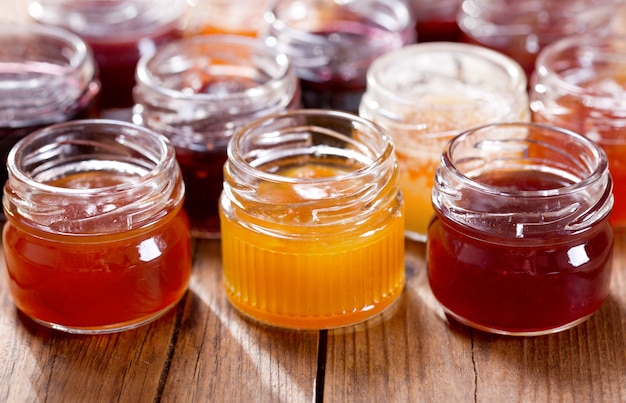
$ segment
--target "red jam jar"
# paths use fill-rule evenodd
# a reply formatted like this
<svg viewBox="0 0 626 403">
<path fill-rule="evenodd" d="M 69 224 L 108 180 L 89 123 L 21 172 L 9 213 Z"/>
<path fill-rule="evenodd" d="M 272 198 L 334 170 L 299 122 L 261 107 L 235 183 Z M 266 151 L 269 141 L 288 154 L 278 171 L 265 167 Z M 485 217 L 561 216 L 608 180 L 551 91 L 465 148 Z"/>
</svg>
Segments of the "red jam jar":
<svg viewBox="0 0 626 403">
<path fill-rule="evenodd" d="M 242 127 L 260 117 L 299 106 L 299 83 L 287 57 L 254 38 L 232 35 L 208 35 L 188 38 L 161 47 L 156 53 L 141 60 L 138 65 L 133 121 L 166 135 L 174 146 L 186 186 L 185 208 L 189 216 L 193 237 L 218 238 L 220 233 L 218 209 L 218 199 L 222 190 L 223 170 L 228 142 L 233 134 Z"/>
<path fill-rule="evenodd" d="M 463 33 L 463 40 L 494 49 L 510 56 L 522 66 L 528 75 L 532 73 L 537 55 L 547 45 L 559 39 L 570 35 L 609 31 L 618 6 L 622 0 L 464 0 L 457 18 L 459 27 Z"/>
<path fill-rule="evenodd" d="M 0 24 L 0 159 L 2 166 L 0 170 L 0 183 L 4 184 L 7 178 L 5 163 L 7 155 L 16 142 L 27 134 L 48 125 L 73 119 L 91 117 L 92 108 L 100 88 L 97 78 L 97 69 L 90 49 L 78 36 L 60 28 L 35 24 Z"/>
<path fill-rule="evenodd" d="M 184 186 L 173 148 L 165 137 L 141 127 L 118 121 L 96 120 L 79 120 L 53 125 L 28 135 L 11 150 L 7 162 L 9 178 L 5 186 L 3 205 L 7 220 L 3 230 L 3 242 L 10 294 L 17 308 L 35 321 L 46 326 L 71 333 L 94 334 L 115 332 L 134 328 L 154 320 L 172 308 L 186 292 L 191 270 L 191 254 L 188 219 L 182 207 Z"/>
<path fill-rule="evenodd" d="M 99 76 L 102 83 L 100 106 L 102 117 L 130 120 L 130 109 L 133 105 L 132 90 L 135 83 L 135 66 L 142 55 L 153 53 L 158 46 L 181 37 L 181 23 L 187 8 L 187 0 L 30 0 L 28 10 L 32 18 L 43 24 L 59 26 L 74 32 L 83 38 L 92 47 L 99 70 Z"/>
<path fill-rule="evenodd" d="M 462 0 L 408 0 L 414 12 L 416 23 L 417 40 L 421 43 L 426 42 L 441 41 L 456 42 L 460 40 L 461 36 L 461 32 L 457 24 L 457 16 Z"/>
<path fill-rule="evenodd" d="M 301 83 L 302 93 L 302 103 L 305 108 L 333 109 L 356 113 L 366 84 L 366 74 L 369 66 L 377 57 L 415 41 L 415 21 L 411 9 L 405 0 L 357 0 L 335 1 L 303 0 L 278 0 L 265 15 L 265 22 L 259 35 L 267 44 L 290 57 Z"/>
<path fill-rule="evenodd" d="M 433 202 L 436 214 L 429 228 L 427 247 L 427 260 L 429 281 L 432 291 L 449 316 L 469 326 L 489 332 L 512 335 L 540 335 L 568 329 L 584 321 L 600 308 L 609 293 L 612 266 L 613 232 L 608 219 L 613 205 L 612 183 L 605 154 L 601 148 L 584 136 L 565 129 L 529 123 L 501 123 L 470 129 L 451 140 L 444 150 L 433 193 Z"/>
<path fill-rule="evenodd" d="M 611 218 L 615 230 L 626 230 L 626 165 L 623 160 L 626 153 L 626 126 L 623 121 L 626 114 L 626 59 L 624 55 L 626 48 L 626 36 L 592 35 L 566 37 L 545 48 L 538 57 L 536 70 L 531 79 L 530 95 L 532 119 L 537 122 L 542 122 L 566 128 L 583 134 L 601 146 L 607 154 L 611 175 L 615 184 L 613 188 L 615 203 Z"/>
</svg>

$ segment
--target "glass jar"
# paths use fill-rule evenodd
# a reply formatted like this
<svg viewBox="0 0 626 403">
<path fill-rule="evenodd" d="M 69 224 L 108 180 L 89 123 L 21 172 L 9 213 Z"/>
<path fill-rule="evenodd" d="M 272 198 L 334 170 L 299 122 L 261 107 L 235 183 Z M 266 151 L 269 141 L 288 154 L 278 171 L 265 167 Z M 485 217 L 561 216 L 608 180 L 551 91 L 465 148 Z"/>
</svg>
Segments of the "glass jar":
<svg viewBox="0 0 626 403">
<path fill-rule="evenodd" d="M 239 0 L 235 2 L 231 0 L 189 0 L 190 6 L 185 18 L 184 35 L 188 36 L 212 34 L 232 34 L 256 37 L 263 24 L 263 17 L 265 12 L 272 4 L 274 0 Z"/>
<path fill-rule="evenodd" d="M 462 6 L 457 18 L 459 26 L 466 41 L 494 49 L 510 56 L 522 66 L 528 75 L 532 73 L 537 55 L 546 45 L 566 36 L 585 33 L 609 31 L 618 5 L 623 0 L 574 0 L 570 1 L 556 0 L 463 0 Z"/>
<path fill-rule="evenodd" d="M 274 326 L 303 329 L 324 329 L 350 325 L 373 317 L 392 305 L 401 294 L 405 281 L 404 263 L 403 202 L 398 185 L 397 166 L 391 139 L 380 127 L 355 115 L 338 111 L 296 110 L 260 119 L 247 126 L 232 138 L 228 151 L 229 158 L 225 166 L 224 190 L 220 203 L 224 281 L 227 297 L 233 306 L 248 317 Z"/>
<path fill-rule="evenodd" d="M 498 121 L 518 121 L 529 120 L 529 113 L 526 77 L 520 66 L 510 58 L 486 48 L 462 43 L 432 42 L 410 45 L 382 56 L 373 63 L 368 73 L 367 89 L 359 109 L 360 115 L 381 125 L 389 132 L 394 140 L 400 168 L 400 183 L 406 203 L 406 234 L 408 238 L 422 242 L 426 240 L 427 228 L 433 214 L 431 197 L 434 175 L 444 146 L 452 137 L 471 127 Z"/>
<path fill-rule="evenodd" d="M 433 193 L 436 216 L 429 228 L 427 251 L 429 283 L 434 294 L 450 316 L 472 327 L 490 332 L 513 335 L 538 335 L 561 331 L 581 323 L 599 309 L 609 292 L 612 266 L 613 234 L 608 218 L 613 205 L 612 184 L 605 155 L 602 149 L 585 137 L 565 129 L 528 123 L 492 124 L 469 130 L 453 139 L 444 150 Z"/>
<path fill-rule="evenodd" d="M 4 184 L 7 178 L 5 166 L 7 155 L 16 142 L 30 132 L 50 124 L 78 118 L 88 118 L 92 112 L 92 107 L 99 91 L 95 62 L 90 50 L 82 40 L 70 32 L 59 28 L 34 24 L 0 24 L 0 159 L 2 166 L 0 170 L 0 183 Z"/>
<path fill-rule="evenodd" d="M 102 86 L 99 108 L 101 117 L 130 120 L 130 109 L 133 105 L 132 90 L 135 83 L 135 71 L 136 65 L 141 56 L 153 53 L 157 47 L 174 39 L 180 38 L 182 34 L 180 25 L 187 6 L 186 0 L 30 0 L 28 10 L 32 18 L 43 24 L 59 26 L 74 32 L 83 38 L 92 47 L 99 70 L 99 75 Z"/>
<path fill-rule="evenodd" d="M 308 108 L 320 108 L 356 112 L 364 89 L 367 69 L 374 59 L 387 52 L 413 42 L 415 37 L 415 22 L 410 8 L 404 0 L 279 0 L 265 15 L 265 24 L 258 35 L 269 45 L 290 57 L 301 83 L 303 107 Z"/>
<path fill-rule="evenodd" d="M 608 157 L 610 171 L 615 184 L 614 189 L 615 204 L 611 219 L 614 229 L 626 230 L 626 168 L 623 157 L 626 153 L 626 127 L 625 123 L 626 107 L 626 37 L 605 35 L 580 35 L 562 39 L 546 47 L 537 60 L 537 68 L 531 79 L 530 99 L 533 120 L 566 128 L 583 134 L 602 146 Z"/>
<path fill-rule="evenodd" d="M 457 16 L 462 0 L 440 0 L 436 1 L 428 0 L 409 0 L 409 4 L 411 5 L 416 21 L 417 40 L 420 42 L 443 41 L 458 42 L 461 37 L 461 32 L 457 24 Z"/>
<path fill-rule="evenodd" d="M 230 35 L 207 35 L 189 38 L 163 46 L 154 54 L 141 59 L 137 69 L 137 85 L 134 93 L 136 104 L 134 111 L 134 122 L 143 125 L 168 136 L 174 146 L 187 188 L 185 207 L 190 218 L 193 237 L 219 238 L 218 198 L 222 190 L 223 172 L 228 141 L 235 132 L 254 119 L 299 106 L 299 91 L 298 80 L 286 56 L 266 46 L 259 40 L 247 37 Z"/>
<path fill-rule="evenodd" d="M 54 125 L 30 134 L 15 145 L 8 157 L 9 178 L 5 188 L 3 205 L 7 220 L 3 232 L 3 241 L 10 294 L 18 309 L 40 324 L 71 333 L 96 334 L 127 330 L 154 320 L 174 306 L 185 293 L 191 270 L 191 253 L 188 220 L 182 208 L 184 187 L 173 149 L 165 138 L 144 128 L 118 121 L 96 120 L 79 120 Z"/>
</svg>

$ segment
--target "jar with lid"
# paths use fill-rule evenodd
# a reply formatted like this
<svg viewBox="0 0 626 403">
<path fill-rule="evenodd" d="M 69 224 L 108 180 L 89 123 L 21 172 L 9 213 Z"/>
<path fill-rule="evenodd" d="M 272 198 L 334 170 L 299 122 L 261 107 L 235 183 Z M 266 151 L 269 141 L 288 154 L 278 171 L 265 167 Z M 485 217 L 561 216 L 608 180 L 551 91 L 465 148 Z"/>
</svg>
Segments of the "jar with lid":
<svg viewBox="0 0 626 403">
<path fill-rule="evenodd" d="M 320 108 L 356 112 L 364 89 L 367 69 L 373 60 L 385 53 L 413 42 L 415 38 L 415 21 L 411 9 L 405 0 L 278 0 L 265 15 L 265 22 L 259 35 L 267 44 L 290 57 L 300 79 L 302 90 L 302 103 L 305 108 Z"/>
<path fill-rule="evenodd" d="M 225 170 L 224 190 L 220 202 L 224 286 L 230 303 L 246 316 L 273 326 L 302 329 L 324 329 L 350 325 L 368 319 L 391 307 L 401 294 L 405 283 L 403 201 L 398 185 L 397 164 L 391 139 L 380 127 L 353 114 L 337 111 L 307 109 L 291 111 L 259 119 L 239 131 L 230 142 Z"/>
<path fill-rule="evenodd" d="M 360 115 L 381 125 L 389 132 L 394 140 L 400 168 L 400 183 L 406 203 L 406 234 L 408 238 L 422 242 L 426 240 L 428 226 L 433 214 L 431 195 L 434 177 L 443 148 L 450 139 L 461 132 L 472 127 L 498 121 L 526 121 L 530 118 L 526 77 L 519 64 L 501 53 L 479 46 L 461 43 L 432 42 L 409 45 L 380 57 L 372 65 L 368 72 L 366 92 L 363 97 L 359 111 Z"/>
<path fill-rule="evenodd" d="M 136 65 L 141 56 L 153 53 L 157 47 L 170 41 L 181 37 L 181 23 L 187 8 L 186 0 L 118 0 L 96 1 L 74 0 L 29 0 L 28 10 L 31 17 L 42 24 L 59 26 L 77 34 L 91 46 L 99 69 L 99 75 L 102 87 L 99 105 L 100 117 L 130 120 L 130 109 L 133 105 L 132 92 L 134 84 Z"/>
<path fill-rule="evenodd" d="M 510 56 L 522 66 L 528 75 L 532 73 L 537 55 L 547 45 L 561 38 L 571 35 L 610 31 L 617 7 L 623 0 L 574 0 L 570 1 L 556 0 L 464 0 L 457 18 L 465 41 L 494 49 Z"/>
<path fill-rule="evenodd" d="M 175 147 L 177 157 L 187 189 L 185 207 L 190 218 L 193 236 L 205 238 L 219 238 L 218 199 L 222 189 L 223 173 L 228 141 L 235 132 L 254 119 L 299 106 L 299 89 L 298 80 L 286 56 L 277 52 L 257 39 L 233 35 L 206 35 L 187 38 L 161 47 L 156 53 L 141 59 L 137 69 L 137 84 L 134 94 L 136 102 L 133 119 L 135 123 L 143 125 L 167 136 Z"/>
<path fill-rule="evenodd" d="M 38 323 L 66 332 L 86 334 L 108 333 L 134 328 L 158 318 L 173 307 L 185 293 L 191 270 L 191 253 L 188 221 L 182 206 L 184 186 L 173 150 L 166 138 L 144 128 L 119 121 L 97 120 L 79 120 L 53 125 L 30 134 L 18 142 L 9 154 L 7 163 L 9 175 L 2 204 L 8 220 L 3 229 L 3 243 L 10 295 L 18 309 Z"/>
<path fill-rule="evenodd" d="M 269 9 L 274 0 L 240 0 L 236 1 L 228 0 L 189 0 L 189 7 L 185 17 L 184 30 L 184 36 L 188 36 L 212 34 L 230 34 L 256 37 L 263 24 L 263 19 L 265 11 Z"/>
<path fill-rule="evenodd" d="M 489 332 L 513 335 L 538 335 L 561 331 L 583 322 L 599 309 L 609 294 L 612 265 L 613 235 L 609 217 L 613 204 L 612 183 L 605 154 L 600 147 L 582 135 L 560 128 L 529 123 L 492 124 L 472 129 L 456 137 L 446 146 L 436 176 L 433 198 L 436 215 L 428 230 L 427 259 L 429 282 L 434 295 L 450 316 L 470 326 Z"/>
<path fill-rule="evenodd" d="M 615 206 L 610 219 L 615 229 L 626 230 L 626 168 L 623 157 L 626 153 L 626 127 L 624 119 L 626 115 L 626 37 L 609 35 L 579 35 L 562 39 L 548 46 L 540 54 L 537 61 L 537 68 L 531 79 L 530 99 L 533 120 L 566 128 L 582 133 L 604 148 L 608 158 L 610 171 L 615 184 L 614 188 Z"/>
<path fill-rule="evenodd" d="M 29 133 L 45 126 L 74 119 L 91 117 L 100 86 L 97 76 L 97 69 L 89 47 L 77 36 L 61 28 L 23 23 L 25 24 L 0 24 L 0 159 L 2 166 L 0 170 L 0 183 L 4 184 L 7 178 L 5 164 L 8 153 L 17 141 Z"/>
</svg>

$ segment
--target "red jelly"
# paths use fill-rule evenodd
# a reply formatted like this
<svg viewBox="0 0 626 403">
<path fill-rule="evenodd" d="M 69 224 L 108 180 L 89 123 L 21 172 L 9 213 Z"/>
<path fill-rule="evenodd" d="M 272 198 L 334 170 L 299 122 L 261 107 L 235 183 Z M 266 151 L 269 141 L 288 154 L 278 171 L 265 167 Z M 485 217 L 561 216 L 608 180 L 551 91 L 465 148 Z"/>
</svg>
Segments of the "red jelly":
<svg viewBox="0 0 626 403">
<path fill-rule="evenodd" d="M 437 172 L 433 200 L 437 215 L 429 227 L 427 253 L 430 286 L 435 296 L 450 316 L 470 326 L 490 332 L 517 335 L 536 335 L 564 330 L 582 322 L 599 309 L 609 292 L 612 258 L 613 233 L 608 218 L 613 202 L 611 194 L 612 183 L 607 168 L 606 157 L 597 145 L 574 133 L 552 127 L 523 124 L 497 124 L 468 131 L 452 140 L 444 152 L 441 166 Z"/>
</svg>

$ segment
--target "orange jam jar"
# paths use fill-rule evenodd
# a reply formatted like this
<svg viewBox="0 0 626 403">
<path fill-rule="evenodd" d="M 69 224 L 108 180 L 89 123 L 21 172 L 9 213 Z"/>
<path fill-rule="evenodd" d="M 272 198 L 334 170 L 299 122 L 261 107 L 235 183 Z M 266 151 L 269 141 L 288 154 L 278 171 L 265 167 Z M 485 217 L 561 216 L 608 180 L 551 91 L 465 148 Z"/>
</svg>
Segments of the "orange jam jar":
<svg viewBox="0 0 626 403">
<path fill-rule="evenodd" d="M 467 131 L 453 139 L 445 149 L 436 176 L 433 198 L 436 215 L 429 228 L 427 247 L 428 280 L 433 293 L 449 315 L 472 327 L 494 333 L 527 336 L 551 333 L 570 328 L 584 321 L 600 308 L 609 293 L 612 266 L 613 232 L 608 218 L 613 205 L 612 182 L 605 154 L 600 147 L 583 136 L 564 129 L 528 123 L 491 124 Z"/>
<path fill-rule="evenodd" d="M 397 164 L 391 139 L 380 127 L 353 114 L 324 110 L 295 110 L 259 119 L 247 126 L 232 138 L 228 150 L 224 187 L 220 203 L 224 283 L 228 299 L 242 313 L 258 321 L 280 327 L 303 329 L 325 329 L 350 325 L 377 315 L 397 300 L 405 285 L 403 199 L 399 190 Z"/>
<path fill-rule="evenodd" d="M 182 208 L 184 187 L 172 147 L 164 137 L 144 128 L 119 121 L 93 120 L 80 120 L 57 124 L 30 134 L 18 142 L 9 154 L 7 162 L 9 177 L 4 190 L 3 207 L 8 220 L 3 229 L 3 241 L 10 294 L 18 309 L 40 324 L 66 332 L 89 334 L 109 333 L 134 328 L 158 318 L 174 306 L 186 292 L 191 270 L 191 254 L 188 219 Z"/>
</svg>

